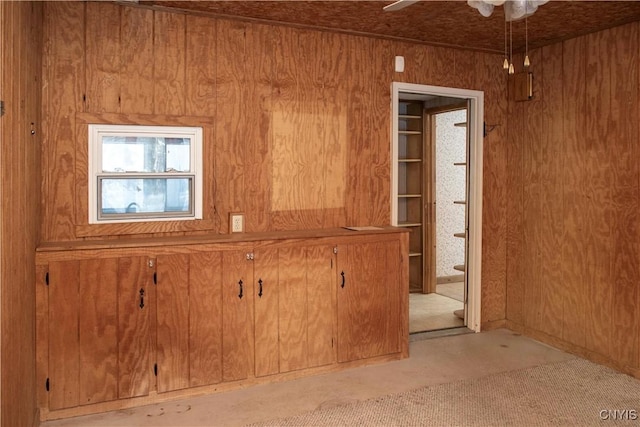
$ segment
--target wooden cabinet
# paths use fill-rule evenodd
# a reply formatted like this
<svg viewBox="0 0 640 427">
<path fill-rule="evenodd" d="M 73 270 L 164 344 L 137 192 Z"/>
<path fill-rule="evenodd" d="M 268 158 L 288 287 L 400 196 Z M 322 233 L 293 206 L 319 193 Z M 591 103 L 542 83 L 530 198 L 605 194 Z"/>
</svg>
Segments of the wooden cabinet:
<svg viewBox="0 0 640 427">
<path fill-rule="evenodd" d="M 152 277 L 147 270 L 146 259 L 138 257 L 122 257 L 53 262 L 48 265 L 48 297 L 49 375 L 47 383 L 49 387 L 49 408 L 53 410 L 145 395 L 149 394 L 150 372 L 149 357 L 150 353 L 149 312 L 153 294 L 149 285 Z"/>
<path fill-rule="evenodd" d="M 338 362 L 345 362 L 400 352 L 402 337 L 396 332 L 400 329 L 401 319 L 401 298 L 397 285 L 402 278 L 399 245 L 397 241 L 376 241 L 368 243 L 347 244 L 339 247 L 338 262 L 339 277 L 337 302 L 338 310 Z"/>
<path fill-rule="evenodd" d="M 290 377 L 337 369 L 344 362 L 386 356 L 394 358 L 407 357 L 408 327 L 408 307 L 407 264 L 408 232 L 390 228 L 368 236 L 340 229 L 327 234 L 307 236 L 303 231 L 279 240 L 275 234 L 241 241 L 183 240 L 160 246 L 156 243 L 115 247 L 112 242 L 86 242 L 75 247 L 47 248 L 37 254 L 37 340 L 38 382 L 47 383 L 37 395 L 43 420 L 145 404 L 169 397 L 188 396 L 196 386 L 200 393 L 264 382 L 282 375 Z"/>
</svg>

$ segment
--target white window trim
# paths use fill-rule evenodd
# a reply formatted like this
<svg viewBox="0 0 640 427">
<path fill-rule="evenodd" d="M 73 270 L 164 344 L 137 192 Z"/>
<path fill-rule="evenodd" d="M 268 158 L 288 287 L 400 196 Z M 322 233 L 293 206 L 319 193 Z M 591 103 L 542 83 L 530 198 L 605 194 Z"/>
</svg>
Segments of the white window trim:
<svg viewBox="0 0 640 427">
<path fill-rule="evenodd" d="M 88 124 L 88 219 L 90 224 L 132 223 L 139 222 L 197 220 L 202 219 L 203 194 L 202 181 L 203 172 L 202 161 L 202 149 L 203 131 L 201 127 L 146 126 L 131 125 Z M 102 135 L 161 137 L 188 138 L 192 140 L 190 158 L 192 170 L 188 173 L 194 175 L 193 205 L 194 209 L 193 215 L 179 215 L 173 216 L 165 215 L 157 217 L 105 219 L 98 220 L 98 176 L 101 172 L 102 158 L 102 151 L 100 145 Z"/>
</svg>

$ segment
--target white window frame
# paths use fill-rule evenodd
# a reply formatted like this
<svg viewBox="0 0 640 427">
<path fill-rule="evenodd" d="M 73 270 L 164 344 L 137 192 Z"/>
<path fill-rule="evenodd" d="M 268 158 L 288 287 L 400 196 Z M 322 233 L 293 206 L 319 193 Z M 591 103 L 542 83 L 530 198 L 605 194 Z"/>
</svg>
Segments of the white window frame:
<svg viewBox="0 0 640 427">
<path fill-rule="evenodd" d="M 146 126 L 133 125 L 88 124 L 88 206 L 89 224 L 127 223 L 157 221 L 171 221 L 194 220 L 202 219 L 203 194 L 202 181 L 203 170 L 202 165 L 202 138 L 203 132 L 201 127 Z M 134 173 L 102 174 L 102 140 L 102 136 L 132 136 L 178 138 L 187 138 L 191 140 L 190 149 L 190 171 L 179 176 L 189 175 L 193 177 L 192 185 L 193 211 L 190 215 L 180 214 L 175 216 L 165 213 L 154 216 L 153 212 L 142 216 L 138 215 L 128 218 L 120 216 L 119 218 L 99 218 L 98 211 L 99 202 L 98 197 L 100 193 L 98 187 L 99 177 L 110 176 L 138 178 L 142 176 L 164 178 L 169 176 L 165 173 Z"/>
</svg>

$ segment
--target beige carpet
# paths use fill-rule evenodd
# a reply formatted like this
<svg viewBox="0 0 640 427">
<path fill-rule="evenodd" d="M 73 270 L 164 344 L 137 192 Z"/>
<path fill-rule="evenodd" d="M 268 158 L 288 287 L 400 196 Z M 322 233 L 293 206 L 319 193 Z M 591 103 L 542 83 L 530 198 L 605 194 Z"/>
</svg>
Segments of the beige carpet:
<svg viewBox="0 0 640 427">
<path fill-rule="evenodd" d="M 317 410 L 298 416 L 257 424 L 253 426 L 504 426 L 593 425 L 640 425 L 640 381 L 602 366 L 580 359 L 573 359 L 568 361 L 556 363 L 479 378 L 425 387 L 416 390 L 355 403 Z"/>
</svg>

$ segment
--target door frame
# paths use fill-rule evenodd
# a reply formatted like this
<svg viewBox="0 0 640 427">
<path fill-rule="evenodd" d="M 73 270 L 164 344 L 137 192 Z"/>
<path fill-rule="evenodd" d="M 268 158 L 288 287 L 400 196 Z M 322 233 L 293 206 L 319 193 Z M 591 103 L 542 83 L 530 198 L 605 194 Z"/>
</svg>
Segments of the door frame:
<svg viewBox="0 0 640 427">
<path fill-rule="evenodd" d="M 400 82 L 392 82 L 391 92 L 392 96 L 391 116 L 391 220 L 393 225 L 398 225 L 397 193 L 398 189 L 398 106 L 401 93 L 419 95 L 469 99 L 469 122 L 467 126 L 469 141 L 469 156 L 467 160 L 469 177 L 468 188 L 468 231 L 467 236 L 468 240 L 467 269 L 466 273 L 467 283 L 467 297 L 466 324 L 468 328 L 479 333 L 481 329 L 481 277 L 482 255 L 482 187 L 483 165 L 484 109 L 484 92 L 474 90 L 426 85 Z"/>
</svg>

